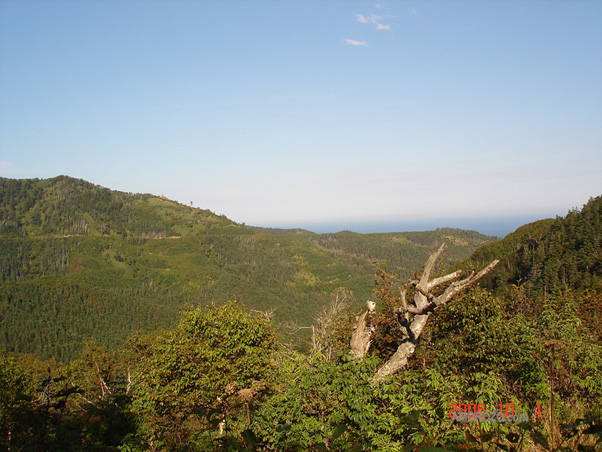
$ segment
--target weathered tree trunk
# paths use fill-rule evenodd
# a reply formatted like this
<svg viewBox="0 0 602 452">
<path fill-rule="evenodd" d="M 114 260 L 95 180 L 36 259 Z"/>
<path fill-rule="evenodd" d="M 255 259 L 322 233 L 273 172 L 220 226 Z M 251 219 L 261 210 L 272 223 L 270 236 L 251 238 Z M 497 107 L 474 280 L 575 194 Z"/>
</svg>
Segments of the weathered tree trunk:
<svg viewBox="0 0 602 452">
<path fill-rule="evenodd" d="M 376 303 L 369 301 L 367 302 L 368 310 L 356 319 L 356 327 L 353 332 L 350 345 L 352 355 L 356 358 L 361 358 L 367 353 L 370 347 L 372 340 L 371 338 L 375 330 L 370 318 L 375 311 Z"/>
<path fill-rule="evenodd" d="M 429 281 L 430 275 L 437 259 L 445 248 L 443 243 L 438 250 L 429 257 L 420 280 L 412 280 L 400 293 L 400 306 L 395 308 L 393 312 L 401 328 L 400 344 L 395 352 L 378 370 L 375 377 L 377 381 L 395 373 L 407 365 L 409 359 L 415 351 L 419 339 L 432 312 L 449 301 L 457 294 L 487 274 L 500 262 L 496 259 L 478 273 L 472 272 L 467 278 L 451 283 L 439 296 L 434 296 L 432 290 L 461 276 L 462 272 L 458 271 L 449 274 Z M 351 339 L 351 351 L 354 357 L 362 359 L 369 350 L 376 327 L 371 318 L 374 308 L 374 302 L 369 302 L 369 310 L 356 319 L 356 326 Z M 412 302 L 408 303 L 406 299 L 407 286 L 415 285 L 415 294 Z"/>
</svg>

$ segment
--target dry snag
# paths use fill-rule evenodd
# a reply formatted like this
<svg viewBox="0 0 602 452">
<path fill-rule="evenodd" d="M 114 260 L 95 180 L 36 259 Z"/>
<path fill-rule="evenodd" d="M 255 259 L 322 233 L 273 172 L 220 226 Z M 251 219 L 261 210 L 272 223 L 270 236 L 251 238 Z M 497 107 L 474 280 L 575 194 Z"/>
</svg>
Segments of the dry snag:
<svg viewBox="0 0 602 452">
<path fill-rule="evenodd" d="M 438 250 L 430 256 L 425 266 L 424 272 L 419 280 L 411 280 L 400 293 L 401 306 L 395 308 L 393 312 L 400 327 L 400 344 L 395 352 L 377 371 L 376 380 L 380 380 L 387 376 L 394 374 L 407 365 L 408 359 L 414 352 L 420 337 L 432 312 L 452 299 L 455 295 L 483 277 L 493 269 L 499 261 L 495 260 L 477 273 L 473 272 L 467 277 L 461 280 L 453 281 L 462 275 L 462 271 L 457 271 L 428 281 L 437 259 L 445 248 L 443 243 Z M 368 310 L 357 318 L 351 341 L 351 350 L 353 357 L 362 358 L 369 350 L 375 330 L 371 317 L 375 310 L 374 302 L 368 302 Z M 407 287 L 415 285 L 415 293 L 413 299 L 409 303 L 406 299 Z M 433 295 L 433 290 L 448 282 L 452 283 L 437 296 Z"/>
</svg>

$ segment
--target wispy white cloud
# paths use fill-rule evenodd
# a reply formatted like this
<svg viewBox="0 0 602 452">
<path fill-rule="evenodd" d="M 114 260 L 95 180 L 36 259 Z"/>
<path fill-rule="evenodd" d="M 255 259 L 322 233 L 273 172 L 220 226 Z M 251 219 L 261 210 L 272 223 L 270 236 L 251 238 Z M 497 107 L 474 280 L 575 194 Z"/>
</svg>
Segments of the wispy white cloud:
<svg viewBox="0 0 602 452">
<path fill-rule="evenodd" d="M 344 42 L 349 45 L 356 46 L 367 46 L 367 42 L 365 41 L 359 41 L 351 39 L 344 39 Z"/>
<path fill-rule="evenodd" d="M 359 13 L 356 16 L 359 23 L 366 24 L 371 24 L 375 25 L 377 30 L 391 31 L 391 26 L 388 24 L 383 24 L 382 22 L 383 16 L 372 14 L 367 16 Z"/>
<path fill-rule="evenodd" d="M 372 14 L 371 14 L 367 16 L 358 13 L 356 16 L 358 21 L 364 24 L 371 23 L 376 24 L 383 19 L 383 17 L 378 15 Z"/>
<path fill-rule="evenodd" d="M 370 21 L 369 18 L 361 14 L 356 14 L 357 19 L 360 23 L 364 23 L 364 24 L 369 22 Z"/>
</svg>

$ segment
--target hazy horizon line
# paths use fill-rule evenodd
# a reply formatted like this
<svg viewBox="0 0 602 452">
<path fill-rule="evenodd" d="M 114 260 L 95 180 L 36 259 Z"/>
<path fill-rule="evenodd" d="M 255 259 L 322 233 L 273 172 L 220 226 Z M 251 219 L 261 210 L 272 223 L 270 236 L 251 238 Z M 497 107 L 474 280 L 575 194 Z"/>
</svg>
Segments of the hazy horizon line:
<svg viewBox="0 0 602 452">
<path fill-rule="evenodd" d="M 316 233 L 334 233 L 344 231 L 349 231 L 362 234 L 375 233 L 409 232 L 434 230 L 438 228 L 451 228 L 475 231 L 485 235 L 502 238 L 524 225 L 536 221 L 548 218 L 556 218 L 558 214 L 542 215 L 528 214 L 530 215 L 513 215 L 485 217 L 438 218 L 422 219 L 376 220 L 326 221 L 267 223 L 255 224 L 251 226 L 281 229 L 301 229 Z"/>
</svg>

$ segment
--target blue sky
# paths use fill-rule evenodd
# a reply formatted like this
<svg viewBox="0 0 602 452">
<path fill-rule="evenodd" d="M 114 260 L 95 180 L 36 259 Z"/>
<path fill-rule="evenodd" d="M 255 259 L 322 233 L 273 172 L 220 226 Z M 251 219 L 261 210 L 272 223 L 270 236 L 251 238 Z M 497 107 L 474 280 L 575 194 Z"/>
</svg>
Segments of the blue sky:
<svg viewBox="0 0 602 452">
<path fill-rule="evenodd" d="M 602 1 L 319 1 L 315 0 L 269 1 L 140 1 L 1 1 L 0 6 L 0 176 L 15 178 L 45 178 L 65 174 L 121 191 L 152 193 L 213 210 L 241 223 L 268 226 L 332 225 L 337 229 L 353 229 L 345 225 L 400 224 L 425 220 L 451 226 L 464 219 L 537 218 L 560 215 L 602 193 Z"/>
</svg>

